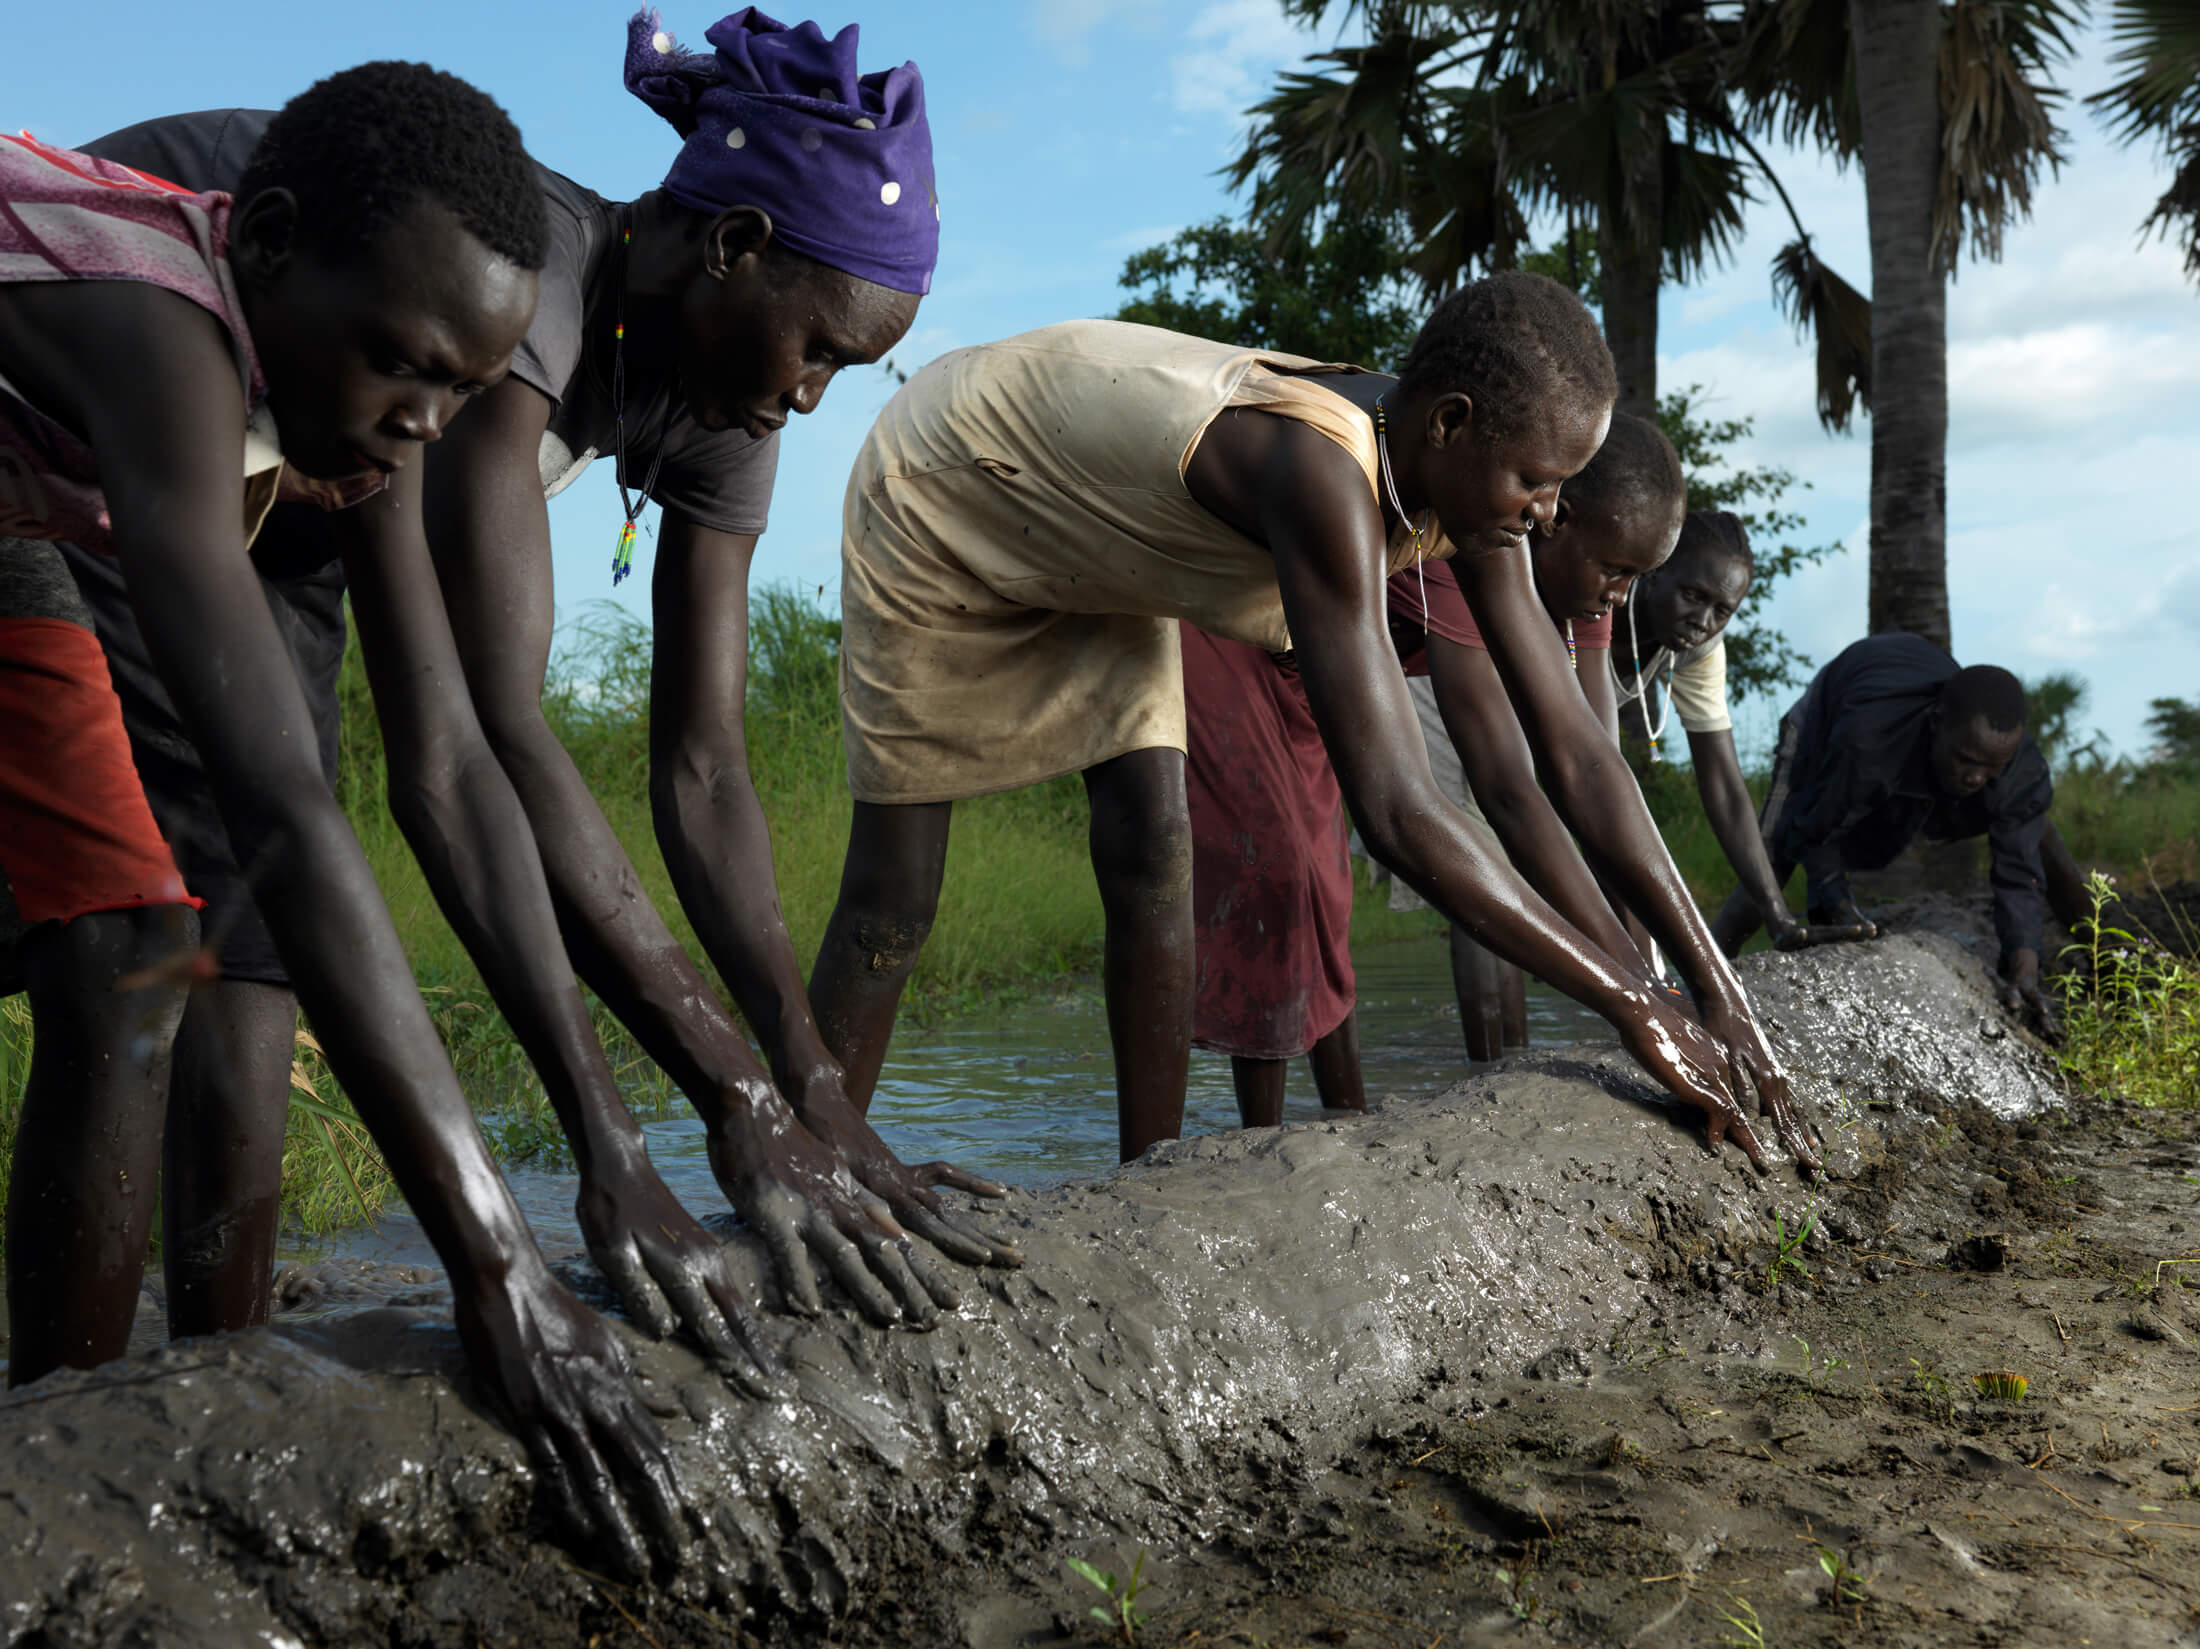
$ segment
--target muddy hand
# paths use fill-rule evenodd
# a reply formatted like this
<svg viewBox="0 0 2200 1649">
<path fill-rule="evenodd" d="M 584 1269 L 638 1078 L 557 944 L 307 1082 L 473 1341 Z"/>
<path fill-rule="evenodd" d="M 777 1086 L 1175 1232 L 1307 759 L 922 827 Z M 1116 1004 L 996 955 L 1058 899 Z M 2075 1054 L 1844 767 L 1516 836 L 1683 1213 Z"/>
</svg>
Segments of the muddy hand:
<svg viewBox="0 0 2200 1649">
<path fill-rule="evenodd" d="M 532 1251 L 501 1275 L 454 1283 L 456 1324 L 474 1372 L 527 1448 L 548 1492 L 573 1527 L 578 1552 L 592 1560 L 609 1551 L 632 1580 L 648 1579 L 654 1556 L 662 1570 L 678 1572 L 694 1550 L 679 1479 L 665 1441 L 638 1395 L 624 1348 L 609 1325 L 556 1281 Z"/>
<path fill-rule="evenodd" d="M 2041 988 L 2039 956 L 2035 950 L 2018 950 L 2008 959 L 2006 976 L 1998 991 L 2003 1006 L 2011 1013 L 2030 1020 L 2049 1041 L 2060 1040 L 2061 1028 L 2053 1006 Z"/>
<path fill-rule="evenodd" d="M 786 1308 L 803 1315 L 818 1315 L 823 1308 L 815 1273 L 819 1262 L 874 1323 L 929 1328 L 936 1323 L 940 1309 L 919 1271 L 930 1272 L 884 1201 L 860 1184 L 832 1147 L 807 1128 L 775 1088 L 760 1081 L 731 1094 L 706 1136 L 714 1176 L 737 1212 L 757 1232 L 770 1252 Z"/>
<path fill-rule="evenodd" d="M 1818 923 L 1807 925 L 1795 923 L 1791 920 L 1773 933 L 1772 942 L 1776 949 L 1783 952 L 1791 952 L 1826 944 L 1864 941 L 1876 937 L 1877 931 L 1873 924 L 1863 920 L 1841 925 Z"/>
<path fill-rule="evenodd" d="M 1637 1061 L 1681 1102 L 1704 1113 L 1707 1144 L 1715 1148 L 1730 1136 L 1760 1170 L 1766 1166 L 1763 1153 L 1730 1090 L 1724 1051 L 1707 1033 L 1684 1015 L 1655 999 L 1645 999 L 1641 1010 L 1627 1015 L 1618 1023 L 1622 1041 Z"/>
<path fill-rule="evenodd" d="M 1801 1107 L 1786 1076 L 1753 1015 L 1743 1006 L 1718 1002 L 1704 1012 L 1705 1030 L 1727 1053 L 1729 1078 L 1739 1099 L 1755 1092 L 1760 1116 L 1771 1120 L 1781 1144 L 1807 1173 L 1814 1177 L 1822 1171 L 1822 1142 Z"/>
<path fill-rule="evenodd" d="M 1808 911 L 1810 926 L 1805 932 L 1824 930 L 1835 937 L 1867 940 L 1878 937 L 1878 926 L 1860 910 L 1853 898 L 1843 898 L 1834 906 L 1813 908 Z"/>
<path fill-rule="evenodd" d="M 1021 1266 L 1023 1256 L 1010 1244 L 989 1235 L 947 1208 L 929 1187 L 937 1184 L 987 1197 L 1005 1197 L 1006 1188 L 946 1162 L 905 1165 L 888 1148 L 860 1111 L 847 1099 L 837 1068 L 820 1073 L 801 1088 L 796 1106 L 806 1125 L 837 1150 L 856 1179 L 888 1205 L 898 1222 L 949 1257 L 970 1265 Z M 943 1298 L 937 1289 L 933 1295 L 944 1309 L 958 1303 L 950 1284 Z"/>
<path fill-rule="evenodd" d="M 757 1398 L 771 1397 L 779 1370 L 753 1324 L 755 1305 L 732 1270 L 726 1245 L 695 1221 L 663 1183 L 644 1155 L 636 1164 L 583 1177 L 575 1213 L 591 1258 L 612 1286 L 628 1316 L 656 1339 L 682 1332 L 699 1346 L 713 1367 Z"/>
</svg>

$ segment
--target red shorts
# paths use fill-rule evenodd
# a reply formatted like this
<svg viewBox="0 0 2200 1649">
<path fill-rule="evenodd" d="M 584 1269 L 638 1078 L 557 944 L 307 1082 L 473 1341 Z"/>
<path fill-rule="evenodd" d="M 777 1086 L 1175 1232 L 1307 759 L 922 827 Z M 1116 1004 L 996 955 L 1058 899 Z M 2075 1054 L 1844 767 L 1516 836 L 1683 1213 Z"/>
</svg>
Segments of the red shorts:
<svg viewBox="0 0 2200 1649">
<path fill-rule="evenodd" d="M 140 906 L 201 903 L 188 895 L 172 854 L 157 828 L 140 782 L 103 651 L 91 630 L 56 618 L 0 618 L 0 862 L 23 922 L 30 924 Z"/>
</svg>

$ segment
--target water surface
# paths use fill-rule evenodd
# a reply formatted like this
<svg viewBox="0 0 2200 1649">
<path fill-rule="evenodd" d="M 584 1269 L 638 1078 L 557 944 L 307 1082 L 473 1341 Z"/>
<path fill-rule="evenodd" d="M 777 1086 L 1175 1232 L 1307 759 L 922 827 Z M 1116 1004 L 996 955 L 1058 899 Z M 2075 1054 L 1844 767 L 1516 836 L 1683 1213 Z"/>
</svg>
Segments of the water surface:
<svg viewBox="0 0 2200 1649">
<path fill-rule="evenodd" d="M 1008 1007 L 964 1014 L 931 1031 L 897 1031 L 870 1115 L 882 1138 L 906 1161 L 947 1160 L 1011 1184 L 1033 1188 L 1106 1171 L 1118 1162 L 1113 1080 L 1103 1003 L 1096 982 Z M 1431 1092 L 1465 1073 L 1467 1068 L 1444 936 L 1371 946 L 1355 955 L 1363 1068 L 1369 1096 Z M 652 1158 L 671 1190 L 699 1216 L 726 1206 L 708 1167 L 701 1124 L 687 1113 L 646 1127 Z M 410 1215 L 395 1207 L 375 1224 L 285 1248 L 285 1259 L 322 1259 L 343 1255 L 398 1263 L 433 1264 L 434 1255 Z M 516 1198 L 547 1252 L 569 1251 L 581 1242 L 573 1218 L 576 1176 L 521 1166 L 507 1172 Z M 1227 1057 L 1193 1051 L 1184 1127 L 1187 1136 L 1238 1128 Z M 1531 979 L 1527 990 L 1532 1040 L 1539 1045 L 1612 1040 L 1605 1021 Z M 1287 1086 L 1286 1121 L 1321 1115 L 1311 1076 L 1303 1060 L 1293 1062 Z"/>
</svg>

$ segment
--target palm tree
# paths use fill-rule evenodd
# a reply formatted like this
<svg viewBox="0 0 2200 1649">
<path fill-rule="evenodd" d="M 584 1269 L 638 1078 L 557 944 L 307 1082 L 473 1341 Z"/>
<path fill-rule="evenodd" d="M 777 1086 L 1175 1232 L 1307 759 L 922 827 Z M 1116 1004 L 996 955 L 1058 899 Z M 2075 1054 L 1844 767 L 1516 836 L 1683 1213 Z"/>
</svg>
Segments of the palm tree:
<svg viewBox="0 0 2200 1649">
<path fill-rule="evenodd" d="M 1607 334 L 1618 366 L 1621 409 L 1656 416 L 1657 297 L 1663 279 L 1685 280 L 1733 247 L 1748 202 L 1746 142 L 1727 109 L 1723 78 L 1737 30 L 1713 17 L 1705 0 L 1353 0 L 1370 33 L 1366 44 L 1315 54 L 1316 69 L 1286 74 L 1274 95 L 1252 109 L 1255 125 L 1230 175 L 1234 185 L 1254 184 L 1253 215 L 1287 240 L 1327 213 L 1394 220 L 1413 248 L 1408 264 L 1432 295 L 1479 267 L 1504 267 L 1517 260 L 1531 212 L 1550 209 L 1566 216 L 1570 247 L 1577 222 L 1595 227 Z M 1324 14 L 1323 0 L 1283 0 L 1286 12 L 1310 23 Z"/>
<path fill-rule="evenodd" d="M 2172 169 L 2172 181 L 2142 226 L 2142 232 L 2178 233 L 2184 244 L 2186 274 L 2200 281 L 2200 11 L 2187 0 L 2115 0 L 2108 28 L 2118 47 L 2111 61 L 2128 72 L 2123 80 L 2088 100 L 2123 143 L 2149 137 L 2159 142 Z"/>
<path fill-rule="evenodd" d="M 1910 630 L 1946 646 L 1952 642 L 1946 579 L 1947 289 L 1966 237 L 1975 256 L 1998 257 L 2006 224 L 2027 214 L 2041 168 L 2060 169 L 2062 136 L 2051 111 L 2061 94 L 2044 83 L 2051 59 L 2068 53 L 2073 12 L 2065 0 L 1750 0 L 1736 78 L 1755 122 L 1793 141 L 1817 141 L 1842 161 L 1862 160 L 1873 271 L 1868 328 L 1820 333 L 1820 415 L 1831 427 L 1845 426 L 1848 395 L 1860 395 L 1872 411 L 1869 630 Z M 1792 246 L 1783 256 L 1790 306 L 1818 320 L 1825 291 Z"/>
</svg>

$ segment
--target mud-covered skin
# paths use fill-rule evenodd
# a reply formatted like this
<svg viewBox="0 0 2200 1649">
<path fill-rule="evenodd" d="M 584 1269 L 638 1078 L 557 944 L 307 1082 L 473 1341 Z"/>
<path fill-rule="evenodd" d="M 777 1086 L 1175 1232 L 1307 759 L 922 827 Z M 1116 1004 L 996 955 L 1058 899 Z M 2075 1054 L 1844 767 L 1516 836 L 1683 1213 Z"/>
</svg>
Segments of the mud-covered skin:
<svg viewBox="0 0 2200 1649">
<path fill-rule="evenodd" d="M 1472 1079 L 1435 1102 L 1395 1102 L 1369 1118 L 1167 1144 L 1108 1179 L 1012 1200 L 1004 1216 L 1028 1261 L 1023 1272 L 988 1273 L 931 1335 L 879 1334 L 848 1312 L 768 1328 L 795 1394 L 770 1404 L 743 1400 L 678 1344 L 630 1346 L 716 1560 L 690 1571 L 677 1598 L 613 1586 L 545 1541 L 520 1447 L 475 1409 L 448 1324 L 382 1311 L 182 1346 L 27 1388 L 0 1406 L 0 1638 L 79 1643 L 583 1644 L 636 1642 L 621 1610 L 662 1645 L 726 1642 L 726 1622 L 781 1642 L 813 1640 L 824 1614 L 859 1642 L 1016 1641 L 984 1624 L 1054 1587 L 1062 1555 L 1149 1544 L 1166 1557 L 1258 1535 L 1260 1519 L 1315 1469 L 1363 1450 L 1377 1418 L 1529 1371 L 1594 1370 L 1624 1335 L 1717 1303 L 1712 1257 L 1753 1255 L 1780 1209 L 1792 1226 L 1812 1193 L 1787 1175 L 1757 1176 L 1737 1153 L 1710 1154 L 1617 1050 L 1541 1053 Z M 1873 945 L 1751 959 L 1743 974 L 1801 1093 L 1824 1120 L 1834 1183 L 1814 1193 L 1826 1234 L 1856 1244 L 1889 1224 L 1968 1223 L 1968 1206 L 1926 1214 L 1884 1129 L 1912 1142 L 1959 1095 L 2019 1116 L 2053 1101 L 2049 1069 L 1997 1012 L 1987 969 L 1951 938 L 1902 933 Z M 1713 1407 L 1741 1378 L 1690 1368 L 1688 1388 Z M 752 1287 L 764 1260 L 746 1245 L 735 1256 Z"/>
</svg>

